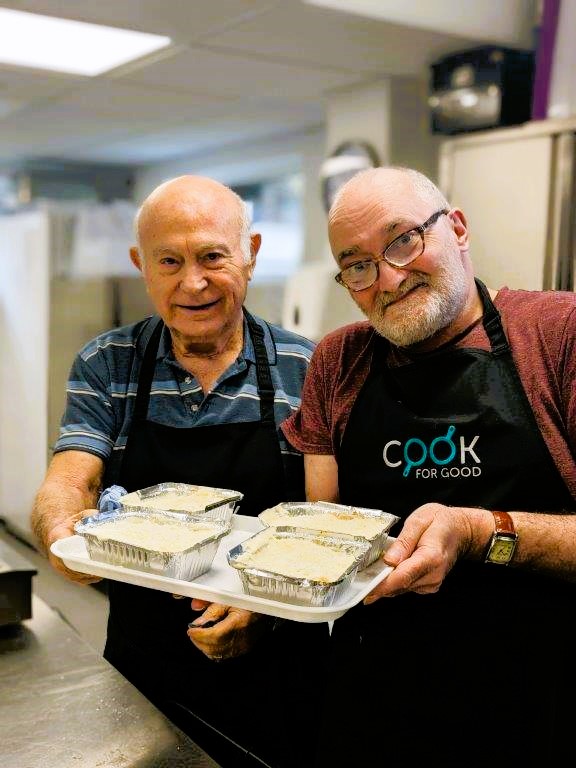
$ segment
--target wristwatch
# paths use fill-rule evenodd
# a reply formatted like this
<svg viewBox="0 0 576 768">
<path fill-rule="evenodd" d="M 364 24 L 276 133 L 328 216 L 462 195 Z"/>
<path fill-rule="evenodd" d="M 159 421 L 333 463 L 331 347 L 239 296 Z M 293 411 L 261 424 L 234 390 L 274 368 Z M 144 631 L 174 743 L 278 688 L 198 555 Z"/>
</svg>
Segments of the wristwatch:
<svg viewBox="0 0 576 768">
<path fill-rule="evenodd" d="M 488 563 L 507 565 L 511 562 L 517 543 L 518 535 L 515 530 L 512 518 L 507 512 L 499 511 L 493 511 L 495 523 L 495 530 L 488 545 L 485 557 L 485 562 Z"/>
</svg>

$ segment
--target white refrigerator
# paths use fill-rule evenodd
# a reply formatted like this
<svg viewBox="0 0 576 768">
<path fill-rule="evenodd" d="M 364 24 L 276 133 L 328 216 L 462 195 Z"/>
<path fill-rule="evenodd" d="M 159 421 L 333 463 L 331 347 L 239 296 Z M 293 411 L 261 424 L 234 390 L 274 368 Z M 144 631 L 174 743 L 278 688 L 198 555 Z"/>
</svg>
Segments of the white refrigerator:
<svg viewBox="0 0 576 768">
<path fill-rule="evenodd" d="M 573 290 L 576 252 L 576 190 L 575 186 L 576 142 L 576 119 L 531 122 L 517 128 L 506 128 L 464 135 L 444 141 L 440 147 L 439 170 L 439 186 L 452 205 L 462 209 L 468 220 L 471 244 L 470 252 L 477 276 L 493 289 L 507 286 L 511 288 Z"/>
<path fill-rule="evenodd" d="M 93 249 L 86 270 L 70 269 L 74 229 L 69 213 L 55 206 L 42 206 L 38 209 L 0 215 L 0 518 L 12 532 L 32 542 L 30 514 L 35 494 L 43 478 L 59 428 L 59 423 L 65 404 L 68 373 L 75 355 L 84 344 L 99 333 L 118 325 L 135 321 L 152 313 L 152 307 L 138 273 L 133 269 L 134 277 L 126 275 L 96 274 L 93 268 L 96 253 L 106 253 L 105 240 L 92 234 L 89 241 Z M 130 264 L 128 253 L 129 241 L 117 256 Z"/>
</svg>

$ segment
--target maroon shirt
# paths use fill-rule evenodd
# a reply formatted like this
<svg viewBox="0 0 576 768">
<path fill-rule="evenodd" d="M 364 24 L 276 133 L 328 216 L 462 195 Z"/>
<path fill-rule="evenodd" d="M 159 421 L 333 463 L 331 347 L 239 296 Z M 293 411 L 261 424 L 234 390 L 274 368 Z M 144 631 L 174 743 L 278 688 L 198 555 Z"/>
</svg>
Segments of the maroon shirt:
<svg viewBox="0 0 576 768">
<path fill-rule="evenodd" d="M 514 361 L 537 423 L 553 459 L 571 494 L 576 497 L 576 294 L 565 292 L 543 292 L 502 289 L 498 293 L 494 302 L 501 315 L 504 329 L 510 344 Z M 336 330 L 325 337 L 316 348 L 304 383 L 301 408 L 282 424 L 282 430 L 290 443 L 305 454 L 337 454 L 353 404 L 369 372 L 372 352 L 371 341 L 375 332 L 368 322 L 359 322 Z M 480 323 L 454 345 L 489 350 L 489 341 Z M 397 348 L 391 347 L 389 365 L 400 365 L 411 359 Z"/>
</svg>

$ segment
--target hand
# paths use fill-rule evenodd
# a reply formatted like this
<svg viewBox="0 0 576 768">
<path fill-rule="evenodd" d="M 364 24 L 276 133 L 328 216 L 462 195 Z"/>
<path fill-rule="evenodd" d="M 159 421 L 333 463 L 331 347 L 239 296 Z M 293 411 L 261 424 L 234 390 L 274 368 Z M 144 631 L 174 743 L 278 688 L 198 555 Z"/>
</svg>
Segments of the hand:
<svg viewBox="0 0 576 768">
<path fill-rule="evenodd" d="M 485 535 L 488 541 L 492 515 L 484 510 L 447 506 L 435 503 L 428 503 L 415 510 L 406 520 L 400 533 L 382 558 L 395 569 L 365 598 L 364 603 L 368 604 L 382 597 L 392 597 L 410 591 L 422 594 L 437 592 L 446 576 L 458 558 L 464 556 L 471 548 L 475 540 L 475 531 L 481 530 L 480 538 Z"/>
<path fill-rule="evenodd" d="M 202 614 L 189 625 L 188 635 L 195 646 L 209 658 L 215 661 L 221 661 L 245 654 L 249 651 L 265 631 L 269 630 L 271 626 L 270 617 L 248 611 L 219 604 L 193 599 L 192 604 L 192 610 L 201 610 L 205 608 Z M 210 623 L 209 628 L 202 628 L 206 623 Z"/>
<path fill-rule="evenodd" d="M 97 510 L 85 510 L 80 514 L 69 520 L 60 523 L 50 530 L 46 538 L 46 543 L 48 558 L 52 566 L 61 574 L 69 580 L 82 585 L 87 585 L 101 581 L 101 577 L 99 577 L 74 571 L 68 568 L 61 559 L 57 557 L 49 550 L 52 543 L 60 539 L 65 538 L 74 534 L 74 525 L 77 520 L 90 514 L 95 514 Z"/>
</svg>

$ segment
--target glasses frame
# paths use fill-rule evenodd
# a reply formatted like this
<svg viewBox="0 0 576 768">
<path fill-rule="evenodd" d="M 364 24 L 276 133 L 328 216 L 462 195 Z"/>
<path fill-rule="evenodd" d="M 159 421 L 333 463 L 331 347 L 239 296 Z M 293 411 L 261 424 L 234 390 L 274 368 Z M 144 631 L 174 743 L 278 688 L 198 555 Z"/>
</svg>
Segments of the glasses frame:
<svg viewBox="0 0 576 768">
<path fill-rule="evenodd" d="M 364 259 L 351 263 L 337 274 L 334 278 L 336 282 L 351 291 L 358 292 L 371 287 L 375 284 L 379 277 L 379 263 L 384 261 L 394 268 L 401 269 L 409 265 L 423 254 L 425 249 L 425 233 L 430 227 L 434 225 L 441 215 L 448 215 L 450 210 L 445 208 L 435 212 L 422 224 L 412 228 L 400 234 L 389 243 L 384 250 L 380 257 L 373 259 Z M 413 233 L 417 233 L 420 235 L 422 244 L 421 250 L 408 261 L 402 264 L 395 264 L 387 255 L 390 248 L 402 238 Z M 361 288 L 352 288 L 345 283 L 342 277 L 343 272 L 358 264 L 368 262 L 375 264 L 376 270 L 376 275 L 374 281 L 368 285 Z"/>
</svg>

